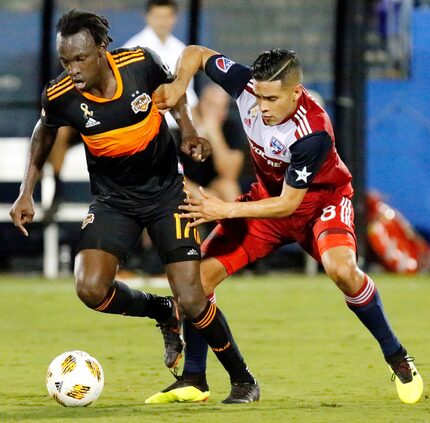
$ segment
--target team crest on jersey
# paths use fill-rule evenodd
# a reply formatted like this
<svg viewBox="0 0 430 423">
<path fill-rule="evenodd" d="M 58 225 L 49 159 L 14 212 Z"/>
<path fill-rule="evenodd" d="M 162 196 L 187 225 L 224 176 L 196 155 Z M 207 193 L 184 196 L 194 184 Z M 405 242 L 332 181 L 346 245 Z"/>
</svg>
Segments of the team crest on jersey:
<svg viewBox="0 0 430 423">
<path fill-rule="evenodd" d="M 91 214 L 88 214 L 82 223 L 81 228 L 82 230 L 89 224 L 93 223 L 95 217 L 93 213 L 89 213 Z"/>
<path fill-rule="evenodd" d="M 235 62 L 231 60 L 224 57 L 220 57 L 216 59 L 216 64 L 217 68 L 221 70 L 222 72 L 227 73 L 230 68 Z"/>
<path fill-rule="evenodd" d="M 286 147 L 286 146 L 282 144 L 280 140 L 279 141 L 276 137 L 272 137 L 271 141 L 270 142 L 270 149 L 272 153 L 272 154 L 279 155 L 283 153 Z"/>
<path fill-rule="evenodd" d="M 251 127 L 251 124 L 252 122 L 250 118 L 244 118 L 244 120 L 245 124 L 249 127 Z"/>
<path fill-rule="evenodd" d="M 132 102 L 131 101 L 131 106 L 134 113 L 136 114 L 140 112 L 146 112 L 148 109 L 149 105 L 152 101 L 150 96 L 148 94 L 144 93 L 143 93 L 134 98 Z M 140 94 L 137 90 L 136 94 Z M 134 94 L 133 94 L 134 97 L 136 95 Z"/>
</svg>

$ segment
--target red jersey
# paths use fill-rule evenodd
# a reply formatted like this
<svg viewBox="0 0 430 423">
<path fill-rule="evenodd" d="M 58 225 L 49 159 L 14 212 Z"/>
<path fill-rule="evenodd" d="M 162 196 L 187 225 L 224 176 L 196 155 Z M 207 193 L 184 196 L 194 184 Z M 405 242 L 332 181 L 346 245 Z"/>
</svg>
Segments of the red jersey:
<svg viewBox="0 0 430 423">
<path fill-rule="evenodd" d="M 268 197 L 281 195 L 284 179 L 291 187 L 308 189 L 302 204 L 296 212 L 309 205 L 309 202 L 315 203 L 322 194 L 335 192 L 346 197 L 352 197 L 351 174 L 337 153 L 335 146 L 335 139 L 331 122 L 327 113 L 304 88 L 295 111 L 277 126 L 268 126 L 263 121 L 254 95 L 250 68 L 234 62 L 222 55 L 214 55 L 206 62 L 205 71 L 212 80 L 223 87 L 236 101 L 244 129 L 249 141 L 251 153 L 261 196 Z"/>
</svg>

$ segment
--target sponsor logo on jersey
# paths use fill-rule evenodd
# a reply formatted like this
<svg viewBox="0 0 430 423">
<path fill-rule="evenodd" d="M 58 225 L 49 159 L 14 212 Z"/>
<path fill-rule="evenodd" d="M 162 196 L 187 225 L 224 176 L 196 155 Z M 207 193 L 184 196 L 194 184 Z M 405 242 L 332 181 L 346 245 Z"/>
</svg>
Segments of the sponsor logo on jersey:
<svg viewBox="0 0 430 423">
<path fill-rule="evenodd" d="M 225 73 L 227 73 L 230 68 L 235 62 L 225 57 L 220 57 L 216 59 L 216 62 L 215 62 L 218 69 Z"/>
<path fill-rule="evenodd" d="M 90 128 L 100 124 L 100 122 L 93 118 L 93 111 L 91 111 L 89 110 L 89 106 L 85 103 L 81 103 L 80 106 L 80 108 L 83 112 L 83 116 L 87 121 L 87 123 L 85 125 L 86 128 Z"/>
<path fill-rule="evenodd" d="M 87 122 L 85 126 L 87 128 L 93 127 L 100 124 L 100 122 L 90 117 Z"/>
<path fill-rule="evenodd" d="M 286 146 L 282 144 L 280 140 L 279 141 L 276 137 L 272 137 L 271 141 L 270 142 L 270 149 L 272 153 L 272 154 L 279 155 L 283 153 L 286 147 Z"/>
<path fill-rule="evenodd" d="M 149 95 L 145 93 L 141 94 L 136 97 L 134 96 L 140 93 L 137 90 L 136 93 L 132 95 L 134 98 L 131 103 L 132 111 L 136 114 L 140 112 L 146 112 L 148 109 L 149 105 L 152 101 L 150 96 Z"/>
<path fill-rule="evenodd" d="M 95 217 L 93 213 L 91 213 L 87 215 L 82 224 L 81 227 L 82 230 L 89 224 L 93 223 Z"/>
<path fill-rule="evenodd" d="M 262 149 L 250 142 L 251 147 L 253 152 L 263 158 L 269 166 L 276 167 L 276 168 L 281 167 L 282 164 L 279 162 L 275 162 L 267 158 L 267 157 Z"/>
</svg>

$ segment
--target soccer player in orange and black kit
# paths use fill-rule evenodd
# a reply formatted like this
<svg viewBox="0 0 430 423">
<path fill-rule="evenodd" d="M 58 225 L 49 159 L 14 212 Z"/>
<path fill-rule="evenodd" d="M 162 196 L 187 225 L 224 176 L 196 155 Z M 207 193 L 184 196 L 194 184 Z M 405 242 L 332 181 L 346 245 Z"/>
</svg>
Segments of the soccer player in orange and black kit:
<svg viewBox="0 0 430 423">
<path fill-rule="evenodd" d="M 249 143 L 257 180 L 248 193 L 240 197 L 238 202 L 225 202 L 202 191 L 203 199 L 187 199 L 188 205 L 179 207 L 187 211 L 182 217 L 198 219 L 190 227 L 209 221 L 218 220 L 219 224 L 203 243 L 202 250 L 205 256 L 201 264 L 201 280 L 208 294 L 228 276 L 285 244 L 297 242 L 323 266 L 325 271 L 341 290 L 349 308 L 370 332 L 378 343 L 389 366 L 401 401 L 411 403 L 418 401 L 423 391 L 423 381 L 406 350 L 397 338 L 386 317 L 379 294 L 371 278 L 358 267 L 356 257 L 356 238 L 354 232 L 354 213 L 351 201 L 353 194 L 350 172 L 337 154 L 333 129 L 328 115 L 301 84 L 303 78 L 301 65 L 295 53 L 284 49 L 274 49 L 261 54 L 250 68 L 237 63 L 217 52 L 201 46 L 188 46 L 178 61 L 175 81 L 158 88 L 154 95 L 154 102 L 163 110 L 173 106 L 184 92 L 190 78 L 201 69 L 235 99 Z M 207 346 L 201 345 L 200 336 L 186 323 L 185 337 L 187 342 L 184 373 L 173 385 L 147 399 L 149 403 L 182 401 L 184 394 L 208 389 L 205 376 Z"/>
<path fill-rule="evenodd" d="M 158 321 L 165 339 L 165 362 L 168 367 L 173 367 L 183 347 L 179 331 L 178 307 L 204 337 L 230 376 L 232 390 L 225 403 L 246 402 L 258 399 L 259 387 L 245 364 L 221 311 L 205 298 L 200 279 L 200 250 L 197 230 L 190 230 L 179 216 L 178 205 L 185 200 L 184 181 L 174 142 L 169 132 L 164 118 L 152 101 L 152 93 L 161 84 L 170 82 L 173 77 L 154 52 L 145 48 L 107 50 L 110 39 L 107 20 L 92 13 L 74 10 L 62 16 L 57 25 L 57 49 L 60 61 L 65 71 L 47 85 L 42 96 L 42 114 L 33 132 L 27 167 L 19 195 L 10 212 L 13 222 L 24 235 L 29 235 L 24 225 L 31 222 L 34 214 L 32 195 L 37 180 L 54 142 L 58 127 L 69 126 L 79 131 L 84 142 L 92 191 L 95 198 L 83 223 L 75 263 L 76 290 L 79 297 L 88 307 L 101 312 L 132 316 L 146 316 Z M 129 287 L 115 279 L 117 269 L 146 226 L 150 235 L 162 259 L 175 299 L 158 297 Z M 197 159 L 204 159 L 210 149 L 206 141 L 198 137 L 189 118 L 185 96 L 176 107 L 178 121 L 183 137 L 181 148 Z"/>
</svg>

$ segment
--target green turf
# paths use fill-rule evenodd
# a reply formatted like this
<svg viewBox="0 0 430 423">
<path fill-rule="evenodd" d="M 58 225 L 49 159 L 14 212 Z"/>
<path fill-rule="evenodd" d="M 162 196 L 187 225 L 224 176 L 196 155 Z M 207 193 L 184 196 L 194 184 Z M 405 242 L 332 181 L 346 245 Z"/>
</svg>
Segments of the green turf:
<svg viewBox="0 0 430 423">
<path fill-rule="evenodd" d="M 47 422 L 170 422 L 174 423 L 247 422 L 269 423 L 288 422 L 430 422 L 430 390 L 426 384 L 424 398 L 416 405 L 405 405 L 400 403 L 377 345 L 345 305 L 341 295 L 325 276 L 310 277 L 286 274 L 281 276 L 243 277 L 233 278 L 218 289 L 218 303 L 228 317 L 234 334 L 249 365 L 261 385 L 262 394 L 260 403 L 240 406 L 221 405 L 220 401 L 229 393 L 228 378 L 216 360 L 210 356 L 208 376 L 212 395 L 210 401 L 204 404 L 144 405 L 144 399 L 169 384 L 173 379 L 163 366 L 161 338 L 151 320 L 99 314 L 86 308 L 75 297 L 72 280 L 47 281 L 29 277 L 0 276 L 0 422 L 28 421 Z M 416 357 L 416 362 L 425 382 L 430 380 L 429 306 L 430 278 L 374 275 L 392 324 L 401 340 Z M 48 397 L 44 384 L 47 365 L 57 354 L 72 349 L 82 349 L 95 356 L 102 364 L 105 374 L 105 388 L 99 400 L 87 409 L 63 408 Z M 167 294 L 167 290 L 151 290 Z"/>
</svg>

